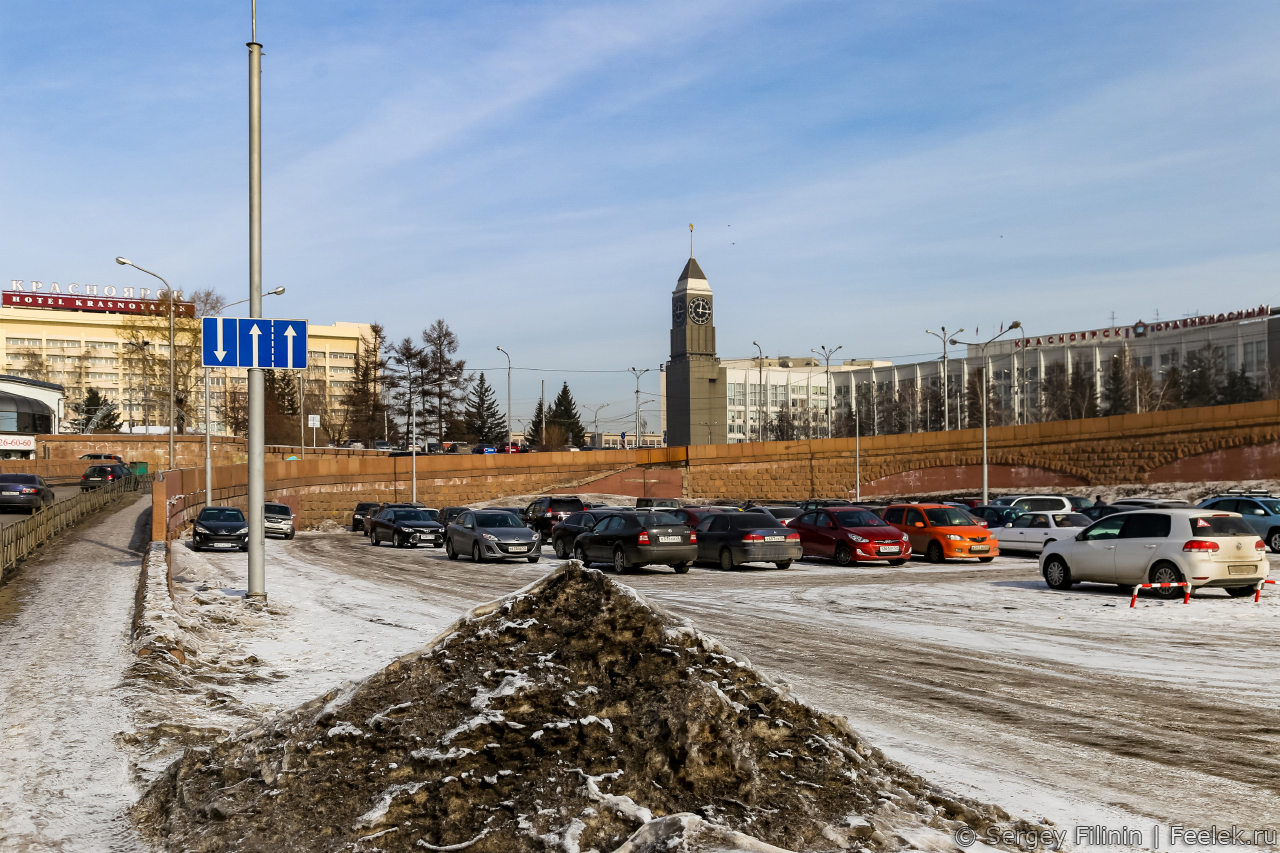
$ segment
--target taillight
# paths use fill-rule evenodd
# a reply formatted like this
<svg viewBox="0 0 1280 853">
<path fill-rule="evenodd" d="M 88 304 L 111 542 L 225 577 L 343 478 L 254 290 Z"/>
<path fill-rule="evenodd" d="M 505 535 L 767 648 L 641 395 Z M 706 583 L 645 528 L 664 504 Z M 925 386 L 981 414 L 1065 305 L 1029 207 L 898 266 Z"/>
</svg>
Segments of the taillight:
<svg viewBox="0 0 1280 853">
<path fill-rule="evenodd" d="M 114 479 L 114 475 L 112 474 L 108 474 L 107 477 L 108 480 L 112 480 Z"/>
<path fill-rule="evenodd" d="M 689 538 L 690 544 L 696 544 L 697 540 L 696 531 L 690 531 Z"/>
<path fill-rule="evenodd" d="M 1186 542 L 1183 547 L 1183 552 L 1216 552 L 1220 549 L 1218 543 L 1208 540 L 1198 539 L 1194 539 Z"/>
<path fill-rule="evenodd" d="M 87 474 L 82 474 L 81 480 L 85 480 L 87 479 Z"/>
<path fill-rule="evenodd" d="M 754 533 L 748 533 L 743 536 L 743 542 L 763 542 L 764 538 L 762 535 Z"/>
<path fill-rule="evenodd" d="M 638 540 L 638 544 L 643 545 L 649 545 L 651 540 L 647 531 L 641 531 Z"/>
<path fill-rule="evenodd" d="M 24 487 L 20 490 L 22 494 L 34 494 L 38 493 L 38 489 L 33 487 Z"/>
<path fill-rule="evenodd" d="M 788 541 L 800 541 L 800 537 L 798 533 L 792 532 L 787 534 L 786 539 Z"/>
<path fill-rule="evenodd" d="M 1266 546 L 1263 540 L 1259 539 L 1255 541 L 1255 550 L 1260 551 L 1265 551 Z"/>
</svg>

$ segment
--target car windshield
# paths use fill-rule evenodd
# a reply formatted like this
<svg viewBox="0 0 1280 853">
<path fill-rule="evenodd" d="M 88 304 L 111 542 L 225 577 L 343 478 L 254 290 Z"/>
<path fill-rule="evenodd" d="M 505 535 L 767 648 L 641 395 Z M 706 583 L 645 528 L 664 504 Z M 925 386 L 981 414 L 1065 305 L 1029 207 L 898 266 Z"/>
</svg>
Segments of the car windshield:
<svg viewBox="0 0 1280 853">
<path fill-rule="evenodd" d="M 569 512 L 580 511 L 584 508 L 581 500 L 575 498 L 573 499 L 553 499 L 550 503 L 549 510 L 555 512 Z"/>
<path fill-rule="evenodd" d="M 36 480 L 36 475 L 24 474 L 0 474 L 0 483 L 35 484 Z"/>
<path fill-rule="evenodd" d="M 682 523 L 679 519 L 669 513 L 661 512 L 654 512 L 652 513 L 638 513 L 636 516 L 642 526 L 646 527 L 670 525 L 678 525 Z"/>
<path fill-rule="evenodd" d="M 524 527 L 516 517 L 509 513 L 501 512 L 491 512 L 476 515 L 476 526 L 486 528 L 519 528 Z"/>
<path fill-rule="evenodd" d="M 93 466 L 86 471 L 86 475 L 91 477 L 104 476 L 109 473 L 112 473 L 112 469 L 106 466 Z"/>
<path fill-rule="evenodd" d="M 418 522 L 434 520 L 428 513 L 422 510 L 394 510 L 394 521 L 398 522 L 409 521 L 414 521 Z"/>
<path fill-rule="evenodd" d="M 372 509 L 378 506 L 379 504 L 368 502 L 370 503 L 359 503 L 356 508 L 356 512 L 367 512 Z"/>
<path fill-rule="evenodd" d="M 926 516 L 932 526 L 973 526 L 977 523 L 975 519 L 959 509 L 948 507 L 934 508 L 924 510 Z"/>
<path fill-rule="evenodd" d="M 1052 515 L 1054 526 L 1062 528 L 1068 528 L 1077 527 L 1081 528 L 1088 527 L 1092 522 L 1087 516 L 1077 513 L 1057 513 Z"/>
<path fill-rule="evenodd" d="M 244 521 L 244 515 L 239 509 L 233 508 L 205 508 L 200 513 L 199 518 L 201 521 L 218 522 L 229 522 Z"/>
<path fill-rule="evenodd" d="M 1190 519 L 1192 534 L 1199 537 L 1228 537 L 1245 536 L 1257 538 L 1257 534 L 1252 529 L 1241 517 L 1215 516 L 1194 517 Z"/>
<path fill-rule="evenodd" d="M 775 518 L 782 519 L 789 519 L 797 517 L 804 511 L 796 507 L 766 507 L 767 511 L 772 514 Z"/>
<path fill-rule="evenodd" d="M 288 516 L 292 515 L 292 510 L 287 505 L 267 504 L 265 507 L 265 515 L 271 515 Z"/>
<path fill-rule="evenodd" d="M 873 527 L 888 526 L 883 520 L 868 510 L 855 510 L 853 511 L 842 511 L 834 512 L 833 515 L 838 524 L 843 527 Z"/>
</svg>

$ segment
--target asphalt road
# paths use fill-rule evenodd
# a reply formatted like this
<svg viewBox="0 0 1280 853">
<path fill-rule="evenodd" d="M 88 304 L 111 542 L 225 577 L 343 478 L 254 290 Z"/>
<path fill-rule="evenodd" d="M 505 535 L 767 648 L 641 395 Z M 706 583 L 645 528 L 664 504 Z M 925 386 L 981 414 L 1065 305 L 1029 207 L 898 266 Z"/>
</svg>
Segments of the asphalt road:
<svg viewBox="0 0 1280 853">
<path fill-rule="evenodd" d="M 25 520 L 31 516 L 28 511 L 14 508 L 0 507 L 0 528 Z M 78 484 L 68 486 L 53 486 L 57 501 L 78 495 L 80 492 Z"/>
</svg>

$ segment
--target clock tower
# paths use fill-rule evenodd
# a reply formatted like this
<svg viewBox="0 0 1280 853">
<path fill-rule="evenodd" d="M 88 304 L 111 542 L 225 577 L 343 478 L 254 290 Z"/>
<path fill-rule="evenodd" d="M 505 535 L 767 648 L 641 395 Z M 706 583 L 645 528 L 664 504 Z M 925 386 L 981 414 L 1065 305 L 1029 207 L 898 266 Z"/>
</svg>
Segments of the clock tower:
<svg viewBox="0 0 1280 853">
<path fill-rule="evenodd" d="M 678 446 L 727 442 L 727 406 L 725 373 L 716 354 L 712 290 L 696 260 L 691 256 L 672 295 L 671 357 L 666 370 L 667 420 L 668 446 Z"/>
</svg>

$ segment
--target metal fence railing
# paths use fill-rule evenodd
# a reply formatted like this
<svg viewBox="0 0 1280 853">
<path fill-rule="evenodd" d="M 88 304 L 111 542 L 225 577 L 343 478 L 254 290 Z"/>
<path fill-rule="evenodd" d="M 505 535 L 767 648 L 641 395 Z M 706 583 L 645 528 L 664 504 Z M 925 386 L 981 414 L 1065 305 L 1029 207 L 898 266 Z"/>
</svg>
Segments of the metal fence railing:
<svg viewBox="0 0 1280 853">
<path fill-rule="evenodd" d="M 30 518 L 0 529 L 0 574 L 5 574 L 20 561 L 26 558 L 56 535 L 88 516 L 130 494 L 146 494 L 152 491 L 152 475 L 147 474 L 137 478 L 105 486 L 59 501 L 33 514 Z"/>
</svg>

